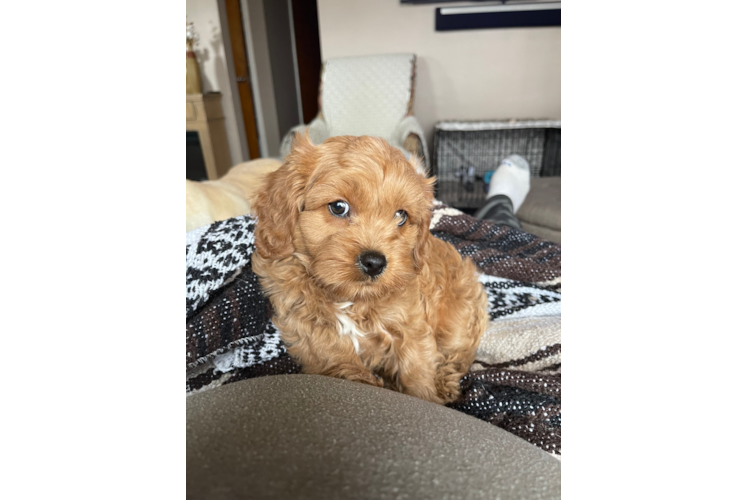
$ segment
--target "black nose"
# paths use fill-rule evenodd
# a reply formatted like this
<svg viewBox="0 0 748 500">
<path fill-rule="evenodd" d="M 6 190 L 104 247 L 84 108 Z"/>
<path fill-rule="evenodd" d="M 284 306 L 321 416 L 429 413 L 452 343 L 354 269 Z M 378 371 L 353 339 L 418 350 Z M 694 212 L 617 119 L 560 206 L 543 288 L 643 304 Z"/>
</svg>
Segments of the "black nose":
<svg viewBox="0 0 748 500">
<path fill-rule="evenodd" d="M 359 255 L 359 262 L 362 269 L 368 276 L 375 277 L 380 275 L 386 266 L 387 262 L 384 255 L 375 251 L 367 251 Z"/>
</svg>

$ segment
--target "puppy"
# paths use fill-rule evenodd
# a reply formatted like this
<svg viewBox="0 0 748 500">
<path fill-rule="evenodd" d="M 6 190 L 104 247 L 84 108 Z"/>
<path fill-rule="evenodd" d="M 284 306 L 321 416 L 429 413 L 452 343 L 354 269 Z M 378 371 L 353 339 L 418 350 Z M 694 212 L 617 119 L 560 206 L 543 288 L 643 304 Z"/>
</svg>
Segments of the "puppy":
<svg viewBox="0 0 748 500">
<path fill-rule="evenodd" d="M 262 178 L 270 172 L 277 170 L 283 163 L 274 159 L 257 159 L 234 166 L 219 180 L 198 182 L 186 179 L 186 232 L 215 222 L 250 213 L 251 208 L 249 198 L 253 196 L 260 185 Z"/>
<path fill-rule="evenodd" d="M 454 401 L 460 396 L 460 380 L 472 364 L 477 346 L 487 324 L 487 296 L 477 278 L 476 268 L 450 245 L 429 234 L 434 178 L 425 179 L 416 160 L 409 162 L 400 151 L 378 138 L 345 136 L 332 137 L 317 147 L 299 134 L 283 166 L 265 178 L 264 188 L 258 190 L 251 204 L 258 218 L 255 233 L 256 250 L 251 264 L 274 308 L 274 321 L 289 352 L 305 373 L 326 375 L 393 389 L 438 404 Z"/>
</svg>

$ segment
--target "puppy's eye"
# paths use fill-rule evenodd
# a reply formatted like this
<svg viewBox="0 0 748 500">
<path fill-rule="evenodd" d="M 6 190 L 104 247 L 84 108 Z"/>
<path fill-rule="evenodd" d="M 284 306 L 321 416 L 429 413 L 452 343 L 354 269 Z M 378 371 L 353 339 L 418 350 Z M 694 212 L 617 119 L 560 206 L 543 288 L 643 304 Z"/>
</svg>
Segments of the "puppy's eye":
<svg viewBox="0 0 748 500">
<path fill-rule="evenodd" d="M 337 217 L 344 217 L 348 214 L 349 210 L 349 204 L 343 201 L 339 200 L 329 204 L 328 206 L 330 213 Z"/>
<path fill-rule="evenodd" d="M 403 226 L 407 220 L 408 216 L 407 212 L 403 210 L 398 210 L 395 214 L 394 218 L 399 220 L 398 221 L 398 226 Z"/>
</svg>

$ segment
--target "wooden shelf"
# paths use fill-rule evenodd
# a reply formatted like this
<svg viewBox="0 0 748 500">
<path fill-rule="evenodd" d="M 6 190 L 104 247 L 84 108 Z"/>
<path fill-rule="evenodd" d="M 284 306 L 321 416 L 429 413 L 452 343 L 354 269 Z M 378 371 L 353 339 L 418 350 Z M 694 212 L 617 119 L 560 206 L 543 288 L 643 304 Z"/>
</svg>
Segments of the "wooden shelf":
<svg viewBox="0 0 748 500">
<path fill-rule="evenodd" d="M 198 134 L 207 174 L 209 180 L 216 180 L 225 174 L 231 166 L 231 159 L 221 102 L 221 94 L 216 92 L 205 94 L 187 94 L 186 99 L 186 131 L 196 131 Z"/>
</svg>

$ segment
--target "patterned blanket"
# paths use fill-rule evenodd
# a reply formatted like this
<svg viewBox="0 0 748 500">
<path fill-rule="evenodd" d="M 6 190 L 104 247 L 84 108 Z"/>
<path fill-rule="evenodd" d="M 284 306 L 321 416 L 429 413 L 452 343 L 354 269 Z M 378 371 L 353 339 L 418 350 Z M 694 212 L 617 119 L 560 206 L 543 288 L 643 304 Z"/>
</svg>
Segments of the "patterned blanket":
<svg viewBox="0 0 748 500">
<path fill-rule="evenodd" d="M 432 234 L 452 244 L 463 255 L 471 258 L 482 273 L 479 278 L 488 293 L 490 322 L 478 348 L 477 361 L 462 381 L 463 397 L 448 406 L 503 428 L 560 458 L 561 448 L 561 247 L 527 233 L 486 221 L 479 221 L 457 210 L 435 201 L 431 226 Z M 250 216 L 241 216 L 188 232 L 186 249 L 187 395 L 246 378 L 300 372 L 300 368 L 289 356 L 272 321 L 269 301 L 263 296 L 256 275 L 251 271 L 250 257 L 254 247 L 254 219 Z"/>
</svg>

